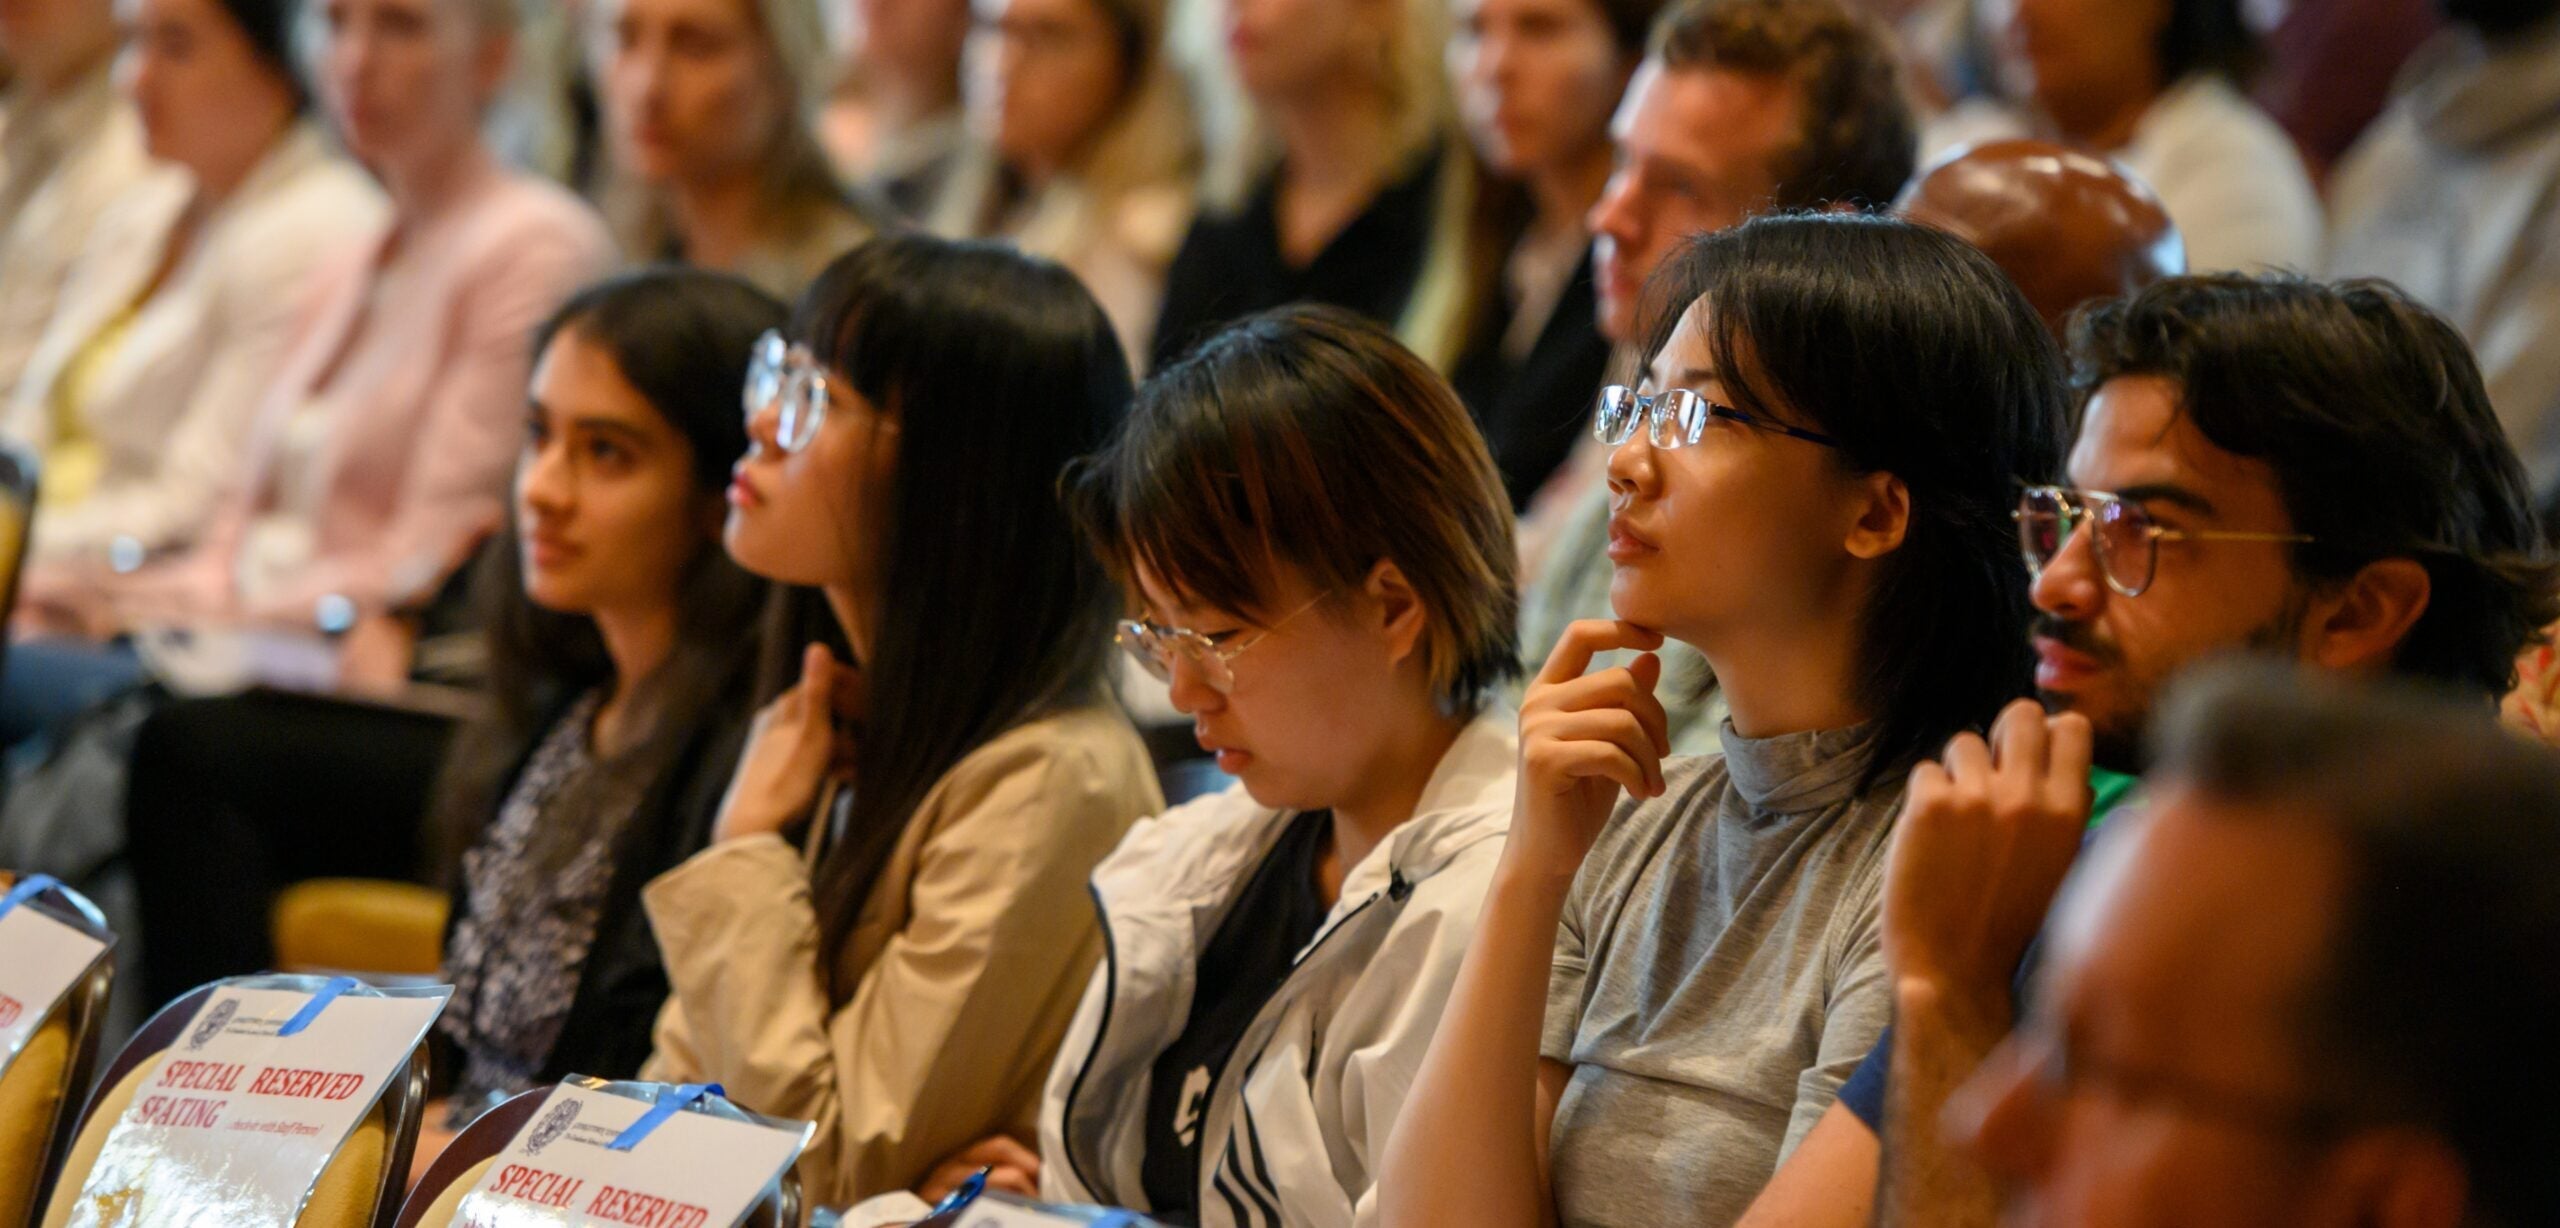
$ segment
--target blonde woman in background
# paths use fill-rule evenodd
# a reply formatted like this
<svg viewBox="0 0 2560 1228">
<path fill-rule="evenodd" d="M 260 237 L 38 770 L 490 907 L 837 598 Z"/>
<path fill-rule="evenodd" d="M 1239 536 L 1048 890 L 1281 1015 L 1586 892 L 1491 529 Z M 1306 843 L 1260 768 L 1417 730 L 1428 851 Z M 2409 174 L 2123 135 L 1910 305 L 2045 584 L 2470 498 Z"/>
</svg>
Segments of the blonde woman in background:
<svg viewBox="0 0 2560 1228">
<path fill-rule="evenodd" d="M 832 259 L 876 233 L 881 219 L 847 194 L 806 120 L 827 72 L 825 30 L 809 0 L 592 0 L 605 123 L 617 179 L 606 191 L 607 211 L 626 255 L 637 261 L 672 260 L 741 275 L 779 297 L 792 298 Z"/>
<path fill-rule="evenodd" d="M 1475 173 L 1465 142 L 1456 136 L 1442 58 L 1449 20 L 1442 0 L 1230 0 L 1223 7 L 1225 61 L 1209 71 L 1231 76 L 1244 95 L 1246 116 L 1240 139 L 1220 142 L 1204 183 L 1203 206 L 1172 266 L 1151 351 L 1160 366 L 1234 319 L 1287 302 L 1339 305 L 1394 327 L 1399 338 L 1443 371 L 1452 363 L 1469 310 L 1466 244 Z"/>
<path fill-rule="evenodd" d="M 600 217 L 561 187 L 501 164 L 480 136 L 480 123 L 505 79 L 516 17 L 511 0 L 320 0 L 319 91 L 350 154 L 375 172 L 392 205 L 387 225 L 322 263 L 312 279 L 312 310 L 228 446 L 228 477 L 189 545 L 145 557 L 82 561 L 76 575 L 91 632 L 104 636 L 173 628 L 258 631 L 271 636 L 346 632 L 330 643 L 341 684 L 393 685 L 409 674 L 409 621 L 501 519 L 509 474 L 523 435 L 523 395 L 534 328 L 578 288 L 612 267 L 614 252 Z M 123 646 L 42 641 L 16 645 L 10 663 L 125 659 Z"/>
<path fill-rule="evenodd" d="M 1179 80 L 1162 53 L 1167 0 L 978 0 L 980 21 L 970 43 L 966 94 L 973 138 L 929 218 L 935 231 L 956 236 L 1009 238 L 1025 251 L 1058 260 L 1087 284 L 1132 356 L 1147 353 L 1169 266 L 1191 220 L 1199 146 Z"/>
<path fill-rule="evenodd" d="M 103 209 L 6 410 L 5 433 L 42 454 L 45 496 L 20 594 L 10 668 L 0 687 L 0 741 L 14 747 L 134 681 L 140 670 L 129 650 L 87 643 L 119 630 L 98 586 L 144 556 L 188 546 L 243 480 L 245 440 L 268 388 L 316 308 L 316 278 L 327 263 L 359 247 L 386 217 L 383 195 L 305 114 L 307 94 L 291 55 L 295 6 L 287 0 L 136 0 L 121 7 L 125 39 L 116 78 L 139 118 L 145 150 L 163 165 Z"/>
</svg>

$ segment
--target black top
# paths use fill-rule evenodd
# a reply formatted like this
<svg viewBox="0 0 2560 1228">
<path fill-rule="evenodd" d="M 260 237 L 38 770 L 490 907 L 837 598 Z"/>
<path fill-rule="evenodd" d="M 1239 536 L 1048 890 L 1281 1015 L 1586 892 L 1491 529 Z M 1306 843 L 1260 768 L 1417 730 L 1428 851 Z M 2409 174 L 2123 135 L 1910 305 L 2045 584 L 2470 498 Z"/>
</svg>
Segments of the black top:
<svg viewBox="0 0 2560 1228">
<path fill-rule="evenodd" d="M 1453 371 L 1452 383 L 1481 428 L 1516 510 L 1523 509 L 1577 445 L 1589 420 L 1612 351 L 1596 325 L 1596 295 L 1591 257 L 1587 249 L 1524 361 L 1514 364 L 1502 351 L 1502 339 L 1511 326 L 1514 307 L 1504 294 Z"/>
<path fill-rule="evenodd" d="M 1151 368 L 1162 368 L 1224 326 L 1253 313 L 1301 301 L 1335 305 L 1363 314 L 1392 328 L 1402 316 L 1424 265 L 1432 237 L 1438 178 L 1444 155 L 1436 148 L 1386 187 L 1304 267 L 1292 267 L 1282 252 L 1276 210 L 1278 186 L 1277 172 L 1265 178 L 1242 208 L 1232 213 L 1202 213 L 1194 222 L 1169 269 L 1151 357 Z"/>
<path fill-rule="evenodd" d="M 650 782 L 616 840 L 610 884 L 559 1037 L 532 1083 L 540 1087 L 578 1073 L 606 1078 L 634 1078 L 652 1052 L 654 1022 L 670 990 L 660 952 L 640 898 L 643 886 L 709 845 L 714 819 L 745 745 L 754 711 L 755 655 L 750 646 L 735 653 L 723 687 L 712 703 L 699 711 L 659 775 Z M 446 935 L 449 944 L 470 903 L 465 885 L 457 875 Z M 521 773 L 535 747 L 528 746 L 509 782 Z M 459 1057 L 445 1053 L 442 1069 L 456 1069 Z"/>
<path fill-rule="evenodd" d="M 1152 1217 L 1170 1224 L 1195 1225 L 1201 1166 L 1202 1121 L 1220 1076 L 1247 1028 L 1292 972 L 1297 955 L 1312 941 L 1330 910 L 1317 889 L 1317 872 L 1330 837 L 1331 811 L 1311 811 L 1294 819 L 1235 900 L 1200 956 L 1191 1010 L 1184 1030 L 1154 1061 L 1147 1108 L 1143 1181 Z"/>
</svg>

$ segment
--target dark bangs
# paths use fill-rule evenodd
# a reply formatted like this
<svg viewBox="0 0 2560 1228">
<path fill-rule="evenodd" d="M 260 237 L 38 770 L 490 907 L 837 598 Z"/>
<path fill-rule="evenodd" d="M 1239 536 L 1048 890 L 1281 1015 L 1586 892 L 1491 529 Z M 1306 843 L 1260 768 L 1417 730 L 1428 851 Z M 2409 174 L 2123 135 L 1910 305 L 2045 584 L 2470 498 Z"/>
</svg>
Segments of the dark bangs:
<svg viewBox="0 0 2560 1228">
<path fill-rule="evenodd" d="M 1302 307 L 1249 316 L 1147 381 L 1128 425 L 1105 450 L 1074 468 L 1067 483 L 1069 503 L 1084 534 L 1132 592 L 1141 565 L 1188 602 L 1244 617 L 1285 617 L 1270 606 L 1280 570 L 1293 567 L 1327 593 L 1358 589 L 1381 560 L 1395 563 L 1431 615 L 1426 639 L 1432 676 L 1445 710 L 1473 711 L 1491 688 L 1517 672 L 1515 549 L 1510 505 L 1481 435 L 1447 383 L 1382 328 L 1338 309 Z"/>
<path fill-rule="evenodd" d="M 1127 409 L 1133 386 L 1113 327 L 1080 283 L 1062 267 L 998 245 L 904 235 L 871 241 L 830 265 L 803 298 L 790 331 L 899 427 L 886 523 L 861 526 L 878 543 L 883 600 L 864 674 L 870 712 L 887 715 L 864 734 L 862 778 L 845 831 L 813 874 L 824 949 L 835 951 L 848 936 L 872 884 L 922 798 L 962 756 L 1016 725 L 1102 699 L 1114 601 L 1104 572 L 1077 536 L 1057 498 L 1058 476 L 1070 460 L 1099 446 Z"/>
</svg>

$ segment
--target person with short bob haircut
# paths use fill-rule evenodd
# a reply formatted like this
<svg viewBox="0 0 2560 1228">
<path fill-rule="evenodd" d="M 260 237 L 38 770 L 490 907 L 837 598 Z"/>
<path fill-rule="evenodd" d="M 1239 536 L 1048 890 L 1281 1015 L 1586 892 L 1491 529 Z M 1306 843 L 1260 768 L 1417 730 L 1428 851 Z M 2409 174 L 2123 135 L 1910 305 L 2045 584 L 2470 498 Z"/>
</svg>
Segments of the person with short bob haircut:
<svg viewBox="0 0 2560 1228">
<path fill-rule="evenodd" d="M 1058 500 L 1058 472 L 1104 442 L 1131 398 L 1130 370 L 1102 310 L 1064 268 L 999 246 L 903 235 L 871 241 L 833 262 L 808 291 L 787 327 L 757 340 L 745 385 L 749 447 L 729 488 L 724 543 L 744 570 L 803 590 L 768 633 L 770 702 L 757 719 L 704 851 L 649 884 L 642 895 L 671 984 L 647 1078 L 723 1084 L 742 1107 L 817 1124 L 798 1169 L 814 1203 L 837 1206 L 917 1185 L 941 1157 L 995 1131 L 1033 1129 L 1043 1079 L 1101 944 L 1084 882 L 1135 819 L 1163 807 L 1146 747 L 1107 691 L 1113 590 Z"/>
<path fill-rule="evenodd" d="M 2028 592 L 2010 517 L 2019 487 L 2059 470 L 2068 408 L 2058 351 L 2039 316 L 2000 269 L 1960 239 L 1902 222 L 1857 215 L 1778 215 L 1692 241 L 1652 288 L 1646 389 L 1605 389 L 1595 424 L 1610 457 L 1614 620 L 1572 626 L 1523 701 L 1517 816 L 1475 945 L 1396 1133 L 1381 1202 L 1387 1226 L 1732 1222 L 1832 1100 L 1884 1026 L 1891 1002 L 1878 909 L 1891 821 L 1910 766 L 2028 689 Z M 1671 759 L 1655 651 L 1670 637 L 1703 653 L 1729 705 L 1721 755 Z M 1594 655 L 1636 650 L 1632 664 L 1591 672 Z"/>
<path fill-rule="evenodd" d="M 947 1162 L 931 1194 L 990 1164 L 1004 1183 L 1062 1200 L 1126 1205 L 1171 1224 L 1306 1226 L 1371 1222 L 1384 1144 L 1472 935 L 1509 821 L 1516 749 L 1512 713 L 1492 695 L 1516 667 L 1512 521 L 1497 469 L 1454 391 L 1382 328 L 1337 308 L 1304 307 L 1247 318 L 1150 381 L 1114 444 L 1070 472 L 1070 505 L 1142 615 L 1123 625 L 1122 643 L 1157 675 L 1238 785 L 1139 824 L 1093 879 L 1114 958 L 1094 979 L 1051 1079 L 1037 1154 L 997 1138 Z"/>
</svg>

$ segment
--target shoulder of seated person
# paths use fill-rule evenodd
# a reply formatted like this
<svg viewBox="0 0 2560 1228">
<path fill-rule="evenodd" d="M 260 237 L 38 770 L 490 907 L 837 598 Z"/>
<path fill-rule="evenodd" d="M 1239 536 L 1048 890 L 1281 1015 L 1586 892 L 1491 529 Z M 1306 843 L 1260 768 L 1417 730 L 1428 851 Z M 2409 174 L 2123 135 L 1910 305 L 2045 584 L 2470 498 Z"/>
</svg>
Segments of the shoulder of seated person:
<svg viewBox="0 0 2560 1228">
<path fill-rule="evenodd" d="M 272 189 L 266 200 L 252 203 L 221 225 L 219 233 L 209 232 L 208 252 L 220 250 L 263 265 L 275 264 L 280 254 L 298 252 L 312 258 L 329 259 L 353 253 L 378 232 L 389 216 L 387 200 L 373 183 L 360 174 L 329 165 L 313 169 Z"/>
<path fill-rule="evenodd" d="M 938 789 L 981 791 L 1003 777 L 1030 770 L 1067 770 L 1099 775 L 1130 768 L 1149 769 L 1143 743 L 1125 716 L 1109 707 L 1087 706 L 1059 712 L 1017 725 L 963 755 L 945 775 Z"/>
<path fill-rule="evenodd" d="M 510 266 L 521 265 L 529 249 L 570 252 L 590 262 L 611 260 L 614 242 L 601 216 L 581 199 L 548 182 L 512 174 L 480 207 L 481 215 L 462 237 L 466 259 L 501 260 Z"/>
</svg>

